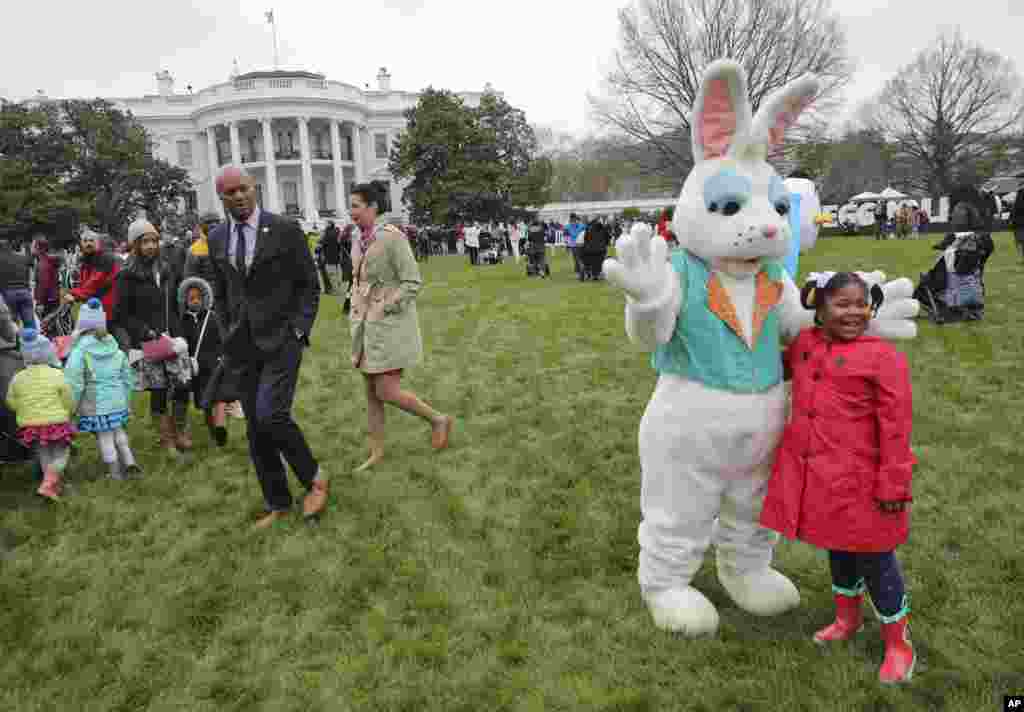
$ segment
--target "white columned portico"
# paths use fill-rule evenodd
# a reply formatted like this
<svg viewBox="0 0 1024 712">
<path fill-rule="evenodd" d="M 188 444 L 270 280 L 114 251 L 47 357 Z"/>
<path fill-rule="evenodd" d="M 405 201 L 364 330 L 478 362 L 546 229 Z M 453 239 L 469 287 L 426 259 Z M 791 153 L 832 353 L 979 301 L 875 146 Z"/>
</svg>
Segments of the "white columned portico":
<svg viewBox="0 0 1024 712">
<path fill-rule="evenodd" d="M 301 116 L 297 118 L 300 136 L 301 168 L 303 191 L 303 198 L 305 206 L 304 214 L 307 220 L 317 220 L 318 216 L 315 205 L 312 173 L 311 152 L 309 137 L 308 117 Z"/>
<path fill-rule="evenodd" d="M 281 208 L 279 199 L 276 164 L 273 139 L 272 118 L 261 118 L 266 170 L 266 207 L 270 212 L 281 213 Z"/>
<path fill-rule="evenodd" d="M 345 203 L 344 176 L 343 169 L 341 165 L 341 155 L 340 150 L 341 146 L 339 125 L 337 120 L 330 119 L 330 133 L 332 152 L 332 162 L 335 197 L 335 213 L 337 218 L 343 218 L 347 216 L 347 206 Z"/>
<path fill-rule="evenodd" d="M 237 120 L 228 122 L 230 138 L 231 160 L 232 164 L 239 166 L 241 165 L 241 157 L 238 124 Z"/>
<path fill-rule="evenodd" d="M 209 167 L 209 182 L 213 206 L 218 206 L 220 203 L 216 187 L 216 180 L 219 169 L 218 157 L 216 145 L 216 125 L 212 125 L 206 128 L 207 148 L 207 159 Z"/>
<path fill-rule="evenodd" d="M 352 123 L 353 149 L 354 177 L 356 183 L 360 183 L 364 181 L 362 166 L 362 135 L 361 128 L 358 124 Z"/>
</svg>

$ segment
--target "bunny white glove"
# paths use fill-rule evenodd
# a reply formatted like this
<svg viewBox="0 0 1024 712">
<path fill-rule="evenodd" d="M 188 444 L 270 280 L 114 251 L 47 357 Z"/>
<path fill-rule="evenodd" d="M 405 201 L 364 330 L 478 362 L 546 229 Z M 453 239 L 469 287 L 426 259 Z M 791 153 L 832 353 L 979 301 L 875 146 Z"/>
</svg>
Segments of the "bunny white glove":
<svg viewBox="0 0 1024 712">
<path fill-rule="evenodd" d="M 916 338 L 917 326 L 912 320 L 920 312 L 920 303 L 912 297 L 915 287 L 909 278 L 902 278 L 881 284 L 885 299 L 875 318 L 870 321 L 867 334 L 893 340 L 903 340 Z"/>
<path fill-rule="evenodd" d="M 667 260 L 667 247 L 663 239 L 652 240 L 653 230 L 644 223 L 633 226 L 630 235 L 621 237 L 616 243 L 617 254 L 621 261 L 610 259 L 603 264 L 606 279 L 626 292 L 626 332 L 632 342 L 650 351 L 670 340 L 681 304 L 681 289 L 674 271 Z"/>
<path fill-rule="evenodd" d="M 640 304 L 649 304 L 661 301 L 669 289 L 673 279 L 673 273 L 667 262 L 667 245 L 661 238 L 652 240 L 653 230 L 648 224 L 639 223 L 633 226 L 630 234 L 619 238 L 615 244 L 618 260 L 612 259 L 605 260 L 603 268 L 607 280 L 624 291 L 634 301 Z"/>
</svg>

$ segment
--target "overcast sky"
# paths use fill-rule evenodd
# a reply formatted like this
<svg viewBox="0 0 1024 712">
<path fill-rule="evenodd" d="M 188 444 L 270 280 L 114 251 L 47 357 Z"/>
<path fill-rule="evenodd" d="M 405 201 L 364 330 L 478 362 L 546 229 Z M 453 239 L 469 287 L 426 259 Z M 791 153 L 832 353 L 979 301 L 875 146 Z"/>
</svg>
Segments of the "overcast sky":
<svg viewBox="0 0 1024 712">
<path fill-rule="evenodd" d="M 617 10 L 629 0 L 476 0 L 376 0 L 372 2 L 333 2 L 326 0 L 257 1 L 216 0 L 202 4 L 147 0 L 36 1 L 14 0 L 3 10 L 5 30 L 0 45 L 0 97 L 26 99 L 41 88 L 50 97 L 137 96 L 156 93 L 155 71 L 169 69 L 180 92 L 190 83 L 196 90 L 226 80 L 236 57 L 241 71 L 273 68 L 273 41 L 264 13 L 274 6 L 282 66 L 322 72 L 332 79 L 361 86 L 374 83 L 379 66 L 389 68 L 393 88 L 416 91 L 428 85 L 456 90 L 480 90 L 487 81 L 523 110 L 532 123 L 580 133 L 590 128 L 585 94 L 598 90 L 617 43 Z M 1024 71 L 1024 0 L 974 0 L 942 3 L 931 0 L 832 0 L 833 7 L 846 23 L 849 47 L 859 69 L 849 90 L 847 116 L 943 29 L 959 25 L 965 36 L 1014 60 L 1019 71 Z"/>
</svg>

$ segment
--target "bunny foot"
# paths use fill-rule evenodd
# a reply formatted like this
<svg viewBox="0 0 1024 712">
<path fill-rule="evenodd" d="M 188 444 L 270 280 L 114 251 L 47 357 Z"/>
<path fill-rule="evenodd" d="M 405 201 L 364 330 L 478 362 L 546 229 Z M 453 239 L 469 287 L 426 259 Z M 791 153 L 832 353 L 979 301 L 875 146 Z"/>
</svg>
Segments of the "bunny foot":
<svg viewBox="0 0 1024 712">
<path fill-rule="evenodd" d="M 786 577 L 774 569 L 766 568 L 756 571 L 733 573 L 723 566 L 718 565 L 718 579 L 734 602 L 742 609 L 754 615 L 763 616 L 772 616 L 780 614 L 799 605 L 801 596 L 794 584 Z"/>
<path fill-rule="evenodd" d="M 672 632 L 678 632 L 690 637 L 715 634 L 719 624 L 719 616 L 714 606 L 702 593 L 691 587 L 680 589 L 670 589 L 644 594 L 644 598 L 656 626 L 660 629 Z"/>
</svg>

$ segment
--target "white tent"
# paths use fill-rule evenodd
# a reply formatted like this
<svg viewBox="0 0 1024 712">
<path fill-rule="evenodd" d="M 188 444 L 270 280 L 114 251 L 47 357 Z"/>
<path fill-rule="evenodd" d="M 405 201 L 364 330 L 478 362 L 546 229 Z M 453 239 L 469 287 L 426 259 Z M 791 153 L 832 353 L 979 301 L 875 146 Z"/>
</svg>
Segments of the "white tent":
<svg viewBox="0 0 1024 712">
<path fill-rule="evenodd" d="M 907 195 L 900 192 L 890 187 L 888 187 L 880 193 L 880 197 L 886 200 L 898 200 L 903 199 L 908 197 Z"/>
<path fill-rule="evenodd" d="M 878 200 L 883 197 L 879 194 L 868 191 L 854 196 L 848 202 L 857 203 Z"/>
</svg>

